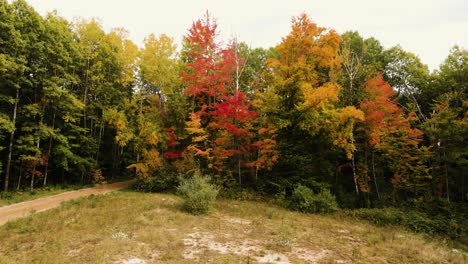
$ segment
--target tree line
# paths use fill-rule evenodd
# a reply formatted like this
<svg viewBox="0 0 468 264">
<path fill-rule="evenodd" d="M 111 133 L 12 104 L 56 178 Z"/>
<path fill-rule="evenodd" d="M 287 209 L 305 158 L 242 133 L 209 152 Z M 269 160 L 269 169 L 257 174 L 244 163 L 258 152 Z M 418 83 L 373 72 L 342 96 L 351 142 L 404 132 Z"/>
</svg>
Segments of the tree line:
<svg viewBox="0 0 468 264">
<path fill-rule="evenodd" d="M 463 202 L 468 199 L 466 190 L 468 115 L 467 108 L 468 50 L 455 46 L 439 69 L 432 72 L 414 55 L 398 46 L 386 49 L 374 38 L 364 38 L 355 31 L 339 34 L 332 29 L 318 26 L 305 13 L 293 18 L 290 32 L 275 48 L 253 48 L 234 39 L 221 46 L 216 21 L 209 13 L 191 24 L 179 49 L 171 37 L 163 34 L 147 36 L 141 49 L 130 40 L 125 29 L 114 29 L 107 33 L 95 18 L 71 23 L 53 12 L 42 17 L 23 0 L 12 1 L 0 0 L 0 168 L 3 191 L 15 190 L 68 182 L 86 183 L 125 174 L 138 176 L 144 184 L 162 189 L 175 186 L 178 175 L 197 170 L 209 176 L 225 191 L 250 189 L 260 193 L 289 195 L 298 183 L 315 190 L 331 189 L 342 206 L 361 206 L 412 199 L 428 201 L 436 199 Z"/>
</svg>

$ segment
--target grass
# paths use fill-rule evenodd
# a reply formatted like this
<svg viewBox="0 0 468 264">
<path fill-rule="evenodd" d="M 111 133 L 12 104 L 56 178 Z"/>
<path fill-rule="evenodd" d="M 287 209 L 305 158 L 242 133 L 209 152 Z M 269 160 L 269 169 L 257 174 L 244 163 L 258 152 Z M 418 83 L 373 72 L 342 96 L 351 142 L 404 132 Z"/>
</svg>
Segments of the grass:
<svg viewBox="0 0 468 264">
<path fill-rule="evenodd" d="M 70 185 L 66 186 L 58 185 L 56 186 L 49 186 L 41 188 L 37 188 L 32 192 L 28 190 L 11 192 L 0 192 L 0 207 L 16 203 L 22 202 L 39 198 L 53 195 L 61 193 L 68 191 L 91 187 L 91 185 L 81 186 L 83 185 Z"/>
<path fill-rule="evenodd" d="M 61 207 L 10 222 L 0 228 L 0 263 L 124 263 L 131 260 L 143 260 L 147 263 L 256 263 L 260 261 L 275 263 L 308 263 L 312 262 L 323 263 L 468 263 L 468 254 L 461 249 L 453 249 L 447 241 L 408 232 L 397 227 L 378 227 L 362 221 L 357 221 L 337 215 L 326 216 L 297 213 L 264 203 L 247 201 L 219 200 L 213 214 L 196 216 L 183 212 L 180 207 L 181 201 L 176 195 L 141 193 L 129 191 L 119 191 L 101 196 L 92 196 L 64 203 Z"/>
</svg>

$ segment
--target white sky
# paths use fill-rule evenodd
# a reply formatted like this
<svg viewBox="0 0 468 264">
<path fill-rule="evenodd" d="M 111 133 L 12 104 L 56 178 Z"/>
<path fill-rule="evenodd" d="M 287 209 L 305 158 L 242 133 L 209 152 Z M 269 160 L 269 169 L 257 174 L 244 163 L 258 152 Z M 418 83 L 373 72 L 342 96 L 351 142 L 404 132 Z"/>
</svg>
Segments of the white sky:
<svg viewBox="0 0 468 264">
<path fill-rule="evenodd" d="M 42 15 L 55 9 L 62 16 L 70 20 L 77 18 L 100 18 L 106 31 L 116 27 L 122 27 L 128 30 L 133 41 L 141 46 L 143 39 L 151 33 L 159 34 L 164 33 L 174 38 L 179 45 L 183 35 L 185 35 L 192 22 L 202 17 L 207 9 L 216 18 L 222 39 L 226 41 L 235 36 L 253 47 L 271 47 L 277 44 L 289 33 L 291 17 L 304 12 L 310 15 L 314 22 L 323 27 L 333 28 L 340 33 L 350 30 L 355 30 L 365 37 L 376 37 L 386 49 L 399 44 L 406 50 L 416 54 L 432 69 L 436 69 L 448 55 L 450 48 L 456 44 L 468 49 L 468 0 L 290 0 L 130 0 L 26 0 Z"/>
</svg>

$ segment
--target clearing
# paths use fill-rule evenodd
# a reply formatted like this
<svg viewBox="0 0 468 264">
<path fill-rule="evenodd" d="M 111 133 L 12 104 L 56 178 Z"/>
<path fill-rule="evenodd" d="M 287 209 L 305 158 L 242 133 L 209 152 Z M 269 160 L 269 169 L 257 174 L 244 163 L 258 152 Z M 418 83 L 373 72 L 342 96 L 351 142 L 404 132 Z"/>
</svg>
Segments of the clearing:
<svg viewBox="0 0 468 264">
<path fill-rule="evenodd" d="M 209 215 L 193 216 L 180 210 L 180 198 L 174 195 L 141 193 L 124 190 L 98 196 L 94 195 L 62 203 L 60 207 L 40 213 L 31 214 L 25 218 L 11 221 L 0 227 L 0 263 L 199 263 L 406 263 L 467 263 L 468 257 L 464 251 L 451 248 L 448 242 L 405 231 L 397 227 L 382 228 L 336 215 L 326 216 L 296 213 L 266 203 L 246 201 L 218 200 L 216 211 Z"/>
</svg>

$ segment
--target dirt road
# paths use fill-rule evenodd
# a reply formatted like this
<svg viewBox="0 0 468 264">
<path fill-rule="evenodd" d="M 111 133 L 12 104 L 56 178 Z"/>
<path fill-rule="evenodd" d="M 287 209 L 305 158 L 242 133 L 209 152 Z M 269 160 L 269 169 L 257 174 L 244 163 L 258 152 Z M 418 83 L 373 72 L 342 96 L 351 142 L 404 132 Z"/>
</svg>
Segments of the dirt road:
<svg viewBox="0 0 468 264">
<path fill-rule="evenodd" d="M 51 196 L 23 202 L 2 207 L 0 207 L 0 225 L 2 225 L 10 220 L 26 216 L 32 211 L 39 212 L 47 210 L 53 208 L 57 207 L 64 201 L 65 201 L 93 194 L 97 195 L 102 194 L 121 189 L 128 186 L 136 180 L 129 180 L 127 181 L 114 183 L 110 184 L 100 185 L 95 187 L 66 192 L 59 194 Z"/>
</svg>

